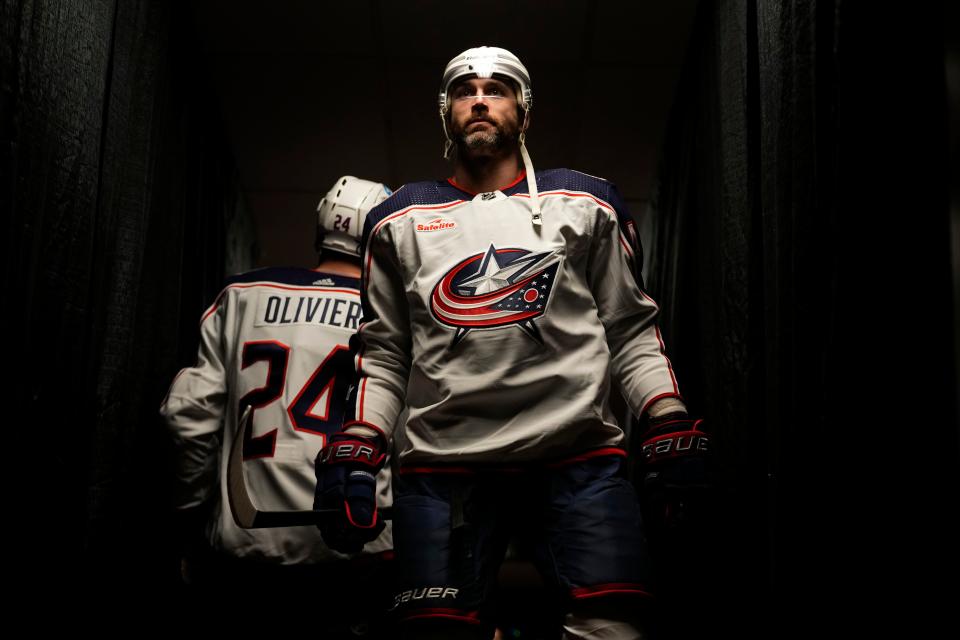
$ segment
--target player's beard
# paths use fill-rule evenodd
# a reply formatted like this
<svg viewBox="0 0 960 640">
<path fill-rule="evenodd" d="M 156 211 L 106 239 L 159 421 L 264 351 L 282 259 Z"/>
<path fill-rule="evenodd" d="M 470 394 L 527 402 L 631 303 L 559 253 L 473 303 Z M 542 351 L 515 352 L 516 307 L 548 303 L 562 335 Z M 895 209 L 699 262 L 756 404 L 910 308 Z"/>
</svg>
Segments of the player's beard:
<svg viewBox="0 0 960 640">
<path fill-rule="evenodd" d="M 511 123 L 505 123 L 496 121 L 491 118 L 486 121 L 493 126 L 493 129 L 484 129 L 467 133 L 462 130 L 455 132 L 455 140 L 458 154 L 462 158 L 473 156 L 495 156 L 500 155 L 506 150 L 512 151 L 518 145 L 519 127 Z"/>
</svg>

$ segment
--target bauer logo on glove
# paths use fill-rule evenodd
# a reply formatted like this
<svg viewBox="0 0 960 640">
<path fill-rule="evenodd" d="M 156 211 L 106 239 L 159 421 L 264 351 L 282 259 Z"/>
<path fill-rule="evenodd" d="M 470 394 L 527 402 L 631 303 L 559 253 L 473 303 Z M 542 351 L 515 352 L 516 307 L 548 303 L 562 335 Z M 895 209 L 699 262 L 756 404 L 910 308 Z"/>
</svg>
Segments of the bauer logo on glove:
<svg viewBox="0 0 960 640">
<path fill-rule="evenodd" d="M 328 444 L 321 450 L 316 459 L 317 482 L 314 505 L 316 509 L 334 509 L 340 511 L 337 515 L 326 520 L 319 527 L 323 538 L 329 548 L 346 553 L 361 552 L 364 544 L 377 538 L 385 526 L 376 504 L 377 487 L 376 474 L 384 465 L 386 456 L 382 451 L 384 444 L 382 435 L 370 438 L 350 433 L 338 433 L 331 436 Z"/>
<path fill-rule="evenodd" d="M 655 463 L 666 459 L 679 457 L 687 455 L 701 455 L 707 451 L 709 446 L 709 436 L 700 430 L 703 420 L 693 420 L 682 414 L 682 416 L 668 416 L 666 420 L 655 422 L 651 419 L 651 426 L 646 435 L 641 449 L 644 460 L 648 463 Z"/>
<path fill-rule="evenodd" d="M 372 466 L 377 465 L 380 461 L 375 459 L 375 448 L 362 442 L 354 441 L 338 442 L 335 446 L 331 445 L 323 448 L 318 457 L 317 462 L 325 464 L 332 462 L 347 461 L 361 463 L 365 461 Z"/>
<path fill-rule="evenodd" d="M 654 530 L 674 529 L 690 519 L 695 520 L 712 485 L 709 458 L 710 436 L 702 430 L 705 422 L 701 419 L 693 419 L 684 413 L 671 413 L 663 416 L 647 418 L 648 428 L 642 440 L 641 450 L 643 461 L 643 491 Z"/>
</svg>

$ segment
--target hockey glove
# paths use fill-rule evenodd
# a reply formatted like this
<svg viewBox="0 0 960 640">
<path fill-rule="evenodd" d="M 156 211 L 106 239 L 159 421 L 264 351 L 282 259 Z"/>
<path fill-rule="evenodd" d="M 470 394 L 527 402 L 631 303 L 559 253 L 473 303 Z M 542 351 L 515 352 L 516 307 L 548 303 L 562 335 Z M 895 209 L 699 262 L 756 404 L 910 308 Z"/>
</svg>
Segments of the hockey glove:
<svg viewBox="0 0 960 640">
<path fill-rule="evenodd" d="M 342 432 L 333 435 L 317 456 L 315 465 L 317 480 L 314 509 L 338 509 L 338 514 L 324 520 L 318 527 L 327 546 L 342 553 L 356 553 L 362 551 L 363 545 L 377 538 L 386 526 L 378 513 L 376 502 L 377 489 L 376 475 L 384 465 L 386 456 L 382 436 L 370 438 Z"/>
<path fill-rule="evenodd" d="M 686 413 L 672 413 L 647 419 L 648 427 L 642 439 L 642 449 L 643 491 L 658 525 L 667 530 L 679 528 L 690 518 L 694 517 L 700 502 L 704 500 L 710 487 L 709 450 L 710 436 L 702 430 L 703 420 L 690 418 Z"/>
</svg>

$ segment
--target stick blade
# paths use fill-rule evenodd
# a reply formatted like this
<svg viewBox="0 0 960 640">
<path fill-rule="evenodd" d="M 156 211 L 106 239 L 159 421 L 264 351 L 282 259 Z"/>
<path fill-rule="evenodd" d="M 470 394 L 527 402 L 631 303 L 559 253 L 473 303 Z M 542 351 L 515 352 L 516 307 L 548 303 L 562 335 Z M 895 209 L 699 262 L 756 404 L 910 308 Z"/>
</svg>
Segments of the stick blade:
<svg viewBox="0 0 960 640">
<path fill-rule="evenodd" d="M 228 483 L 228 499 L 233 517 L 238 526 L 246 529 L 255 527 L 258 511 L 248 494 L 243 472 L 243 444 L 250 421 L 251 407 L 247 406 L 241 418 L 239 427 L 232 445 L 228 461 L 227 479 Z"/>
</svg>

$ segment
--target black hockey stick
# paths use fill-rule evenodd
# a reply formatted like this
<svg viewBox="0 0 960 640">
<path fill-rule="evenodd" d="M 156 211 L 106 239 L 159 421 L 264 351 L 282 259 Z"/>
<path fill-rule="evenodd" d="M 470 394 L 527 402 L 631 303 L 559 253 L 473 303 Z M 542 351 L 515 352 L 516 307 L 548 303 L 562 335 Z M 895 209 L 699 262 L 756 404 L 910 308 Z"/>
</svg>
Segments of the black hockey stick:
<svg viewBox="0 0 960 640">
<path fill-rule="evenodd" d="M 228 464 L 227 476 L 228 484 L 228 498 L 234 519 L 238 526 L 245 529 L 287 527 L 316 525 L 325 519 L 340 512 L 336 509 L 289 511 L 261 511 L 254 505 L 246 485 L 243 472 L 243 444 L 250 421 L 251 409 L 248 405 L 241 419 L 239 428 L 231 448 Z M 391 520 L 391 508 L 382 506 L 378 510 L 382 519 Z"/>
</svg>

